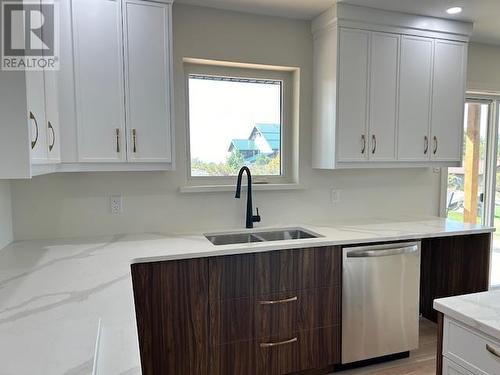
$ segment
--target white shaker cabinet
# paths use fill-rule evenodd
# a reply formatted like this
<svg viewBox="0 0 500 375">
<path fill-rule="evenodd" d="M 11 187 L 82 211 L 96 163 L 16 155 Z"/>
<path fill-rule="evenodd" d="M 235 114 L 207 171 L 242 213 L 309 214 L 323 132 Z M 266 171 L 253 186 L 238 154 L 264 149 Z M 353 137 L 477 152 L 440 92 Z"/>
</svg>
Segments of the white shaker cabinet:
<svg viewBox="0 0 500 375">
<path fill-rule="evenodd" d="M 124 39 L 125 63 L 126 109 L 127 119 L 127 148 L 128 160 L 134 162 L 164 162 L 168 163 L 172 161 L 171 133 L 170 66 L 171 57 L 170 49 L 171 38 L 170 31 L 170 4 L 132 0 L 124 0 Z"/>
<path fill-rule="evenodd" d="M 169 169 L 172 164 L 172 128 L 171 71 L 172 67 L 171 44 L 171 1 L 119 0 L 72 0 L 74 67 L 76 102 L 77 142 L 78 146 L 77 163 L 63 169 L 69 170 L 149 170 L 152 164 L 157 164 L 151 169 Z M 106 163 L 120 163 L 116 168 Z M 77 165 L 83 162 L 85 166 Z"/>
<path fill-rule="evenodd" d="M 126 161 L 123 62 L 121 0 L 72 0 L 73 9 L 74 67 L 78 137 L 79 162 L 117 162 Z"/>
<path fill-rule="evenodd" d="M 398 147 L 399 160 L 406 161 L 425 161 L 429 159 L 430 151 L 430 137 L 429 130 L 430 126 L 432 85 L 433 45 L 433 39 L 411 36 L 403 36 L 401 43 L 399 112 Z"/>
<path fill-rule="evenodd" d="M 352 168 L 420 167 L 433 166 L 447 167 L 460 165 L 461 160 L 463 109 L 465 92 L 466 60 L 467 45 L 472 29 L 472 23 L 439 19 L 337 3 L 313 21 L 312 26 L 314 42 L 313 109 L 313 167 L 323 169 Z"/>
<path fill-rule="evenodd" d="M 394 161 L 396 156 L 397 107 L 398 101 L 398 81 L 399 35 L 386 33 L 377 33 L 371 33 L 371 45 L 370 52 L 371 56 L 369 122 L 369 132 L 368 137 L 370 146 L 368 152 L 370 160 L 383 161 Z"/>
<path fill-rule="evenodd" d="M 17 179 L 30 178 L 37 175 L 55 172 L 55 166 L 60 160 L 58 107 L 57 84 L 57 71 L 39 70 L 20 70 L 16 71 L 0 70 L 0 114 L 1 112 L 0 126 L 3 135 L 0 140 L 0 179 Z M 33 16 L 39 17 L 41 15 L 34 12 Z M 34 4 L 29 1 L 30 7 Z"/>
<path fill-rule="evenodd" d="M 368 152 L 367 145 L 367 120 L 368 98 L 368 77 L 369 47 L 370 33 L 365 31 L 346 29 L 341 29 L 339 41 L 339 78 L 338 115 L 339 122 L 345 125 L 338 128 L 338 136 L 340 141 L 338 145 L 338 160 L 343 162 L 366 160 Z"/>
<path fill-rule="evenodd" d="M 434 70 L 431 125 L 432 147 L 431 159 L 438 161 L 449 161 L 460 160 L 462 155 L 463 125 L 466 77 L 467 54 L 467 47 L 465 43 L 442 40 L 436 40 L 434 50 Z"/>
</svg>

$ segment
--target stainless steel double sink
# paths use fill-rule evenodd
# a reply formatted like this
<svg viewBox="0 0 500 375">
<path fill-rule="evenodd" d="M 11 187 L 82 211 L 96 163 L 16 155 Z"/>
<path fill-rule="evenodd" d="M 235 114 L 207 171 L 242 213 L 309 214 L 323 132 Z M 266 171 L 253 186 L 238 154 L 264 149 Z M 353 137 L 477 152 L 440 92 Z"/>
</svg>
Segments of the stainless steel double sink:
<svg viewBox="0 0 500 375">
<path fill-rule="evenodd" d="M 319 235 L 301 228 L 292 228 L 290 229 L 283 229 L 249 232 L 248 232 L 213 234 L 206 234 L 205 236 L 213 245 L 226 245 L 233 244 L 252 243 L 289 240 L 308 239 L 322 237 Z"/>
</svg>

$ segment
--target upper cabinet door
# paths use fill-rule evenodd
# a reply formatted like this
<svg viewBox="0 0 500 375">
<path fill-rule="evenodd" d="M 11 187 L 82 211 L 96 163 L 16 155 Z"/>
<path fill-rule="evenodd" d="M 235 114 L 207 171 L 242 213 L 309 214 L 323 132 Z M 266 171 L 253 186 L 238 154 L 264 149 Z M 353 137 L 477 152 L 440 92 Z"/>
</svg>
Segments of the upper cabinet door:
<svg viewBox="0 0 500 375">
<path fill-rule="evenodd" d="M 368 142 L 367 127 L 368 71 L 369 49 L 370 32 L 359 30 L 341 28 L 339 40 L 339 67 L 338 78 L 339 82 L 338 95 L 338 109 L 337 149 L 338 162 L 363 161 L 367 159 L 369 146 Z"/>
<path fill-rule="evenodd" d="M 85 162 L 118 162 L 126 160 L 125 137 L 125 122 L 123 64 L 121 0 L 73 0 L 73 28 L 74 32 L 75 80 L 78 132 L 78 144 L 79 160 Z"/>
<path fill-rule="evenodd" d="M 170 5 L 152 2 L 132 0 L 124 0 L 124 11 L 125 75 L 128 142 L 128 160 L 140 162 L 171 162 L 172 158 L 170 83 L 171 71 L 171 47 L 170 43 L 171 25 Z"/>
<path fill-rule="evenodd" d="M 398 87 L 399 45 L 400 35 L 384 33 L 372 33 L 371 38 L 371 45 L 370 94 L 369 139 L 370 143 L 369 154 L 369 159 L 379 161 L 393 161 L 396 157 L 396 142 Z"/>
<path fill-rule="evenodd" d="M 431 150 L 431 141 L 429 136 L 432 77 L 433 49 L 433 39 L 413 36 L 402 36 L 401 43 L 400 82 L 399 114 L 398 147 L 399 161 L 428 161 Z"/>
<path fill-rule="evenodd" d="M 460 161 L 462 156 L 463 116 L 465 97 L 467 47 L 466 43 L 443 40 L 436 40 L 435 45 L 432 114 L 432 124 L 431 128 L 432 144 L 432 148 L 431 159 L 439 161 Z"/>
<path fill-rule="evenodd" d="M 60 143 L 61 137 L 59 119 L 59 107 L 58 102 L 59 98 L 58 94 L 57 71 L 45 71 L 45 97 L 46 123 L 48 158 L 49 162 L 56 163 L 61 161 L 61 152 Z"/>
<path fill-rule="evenodd" d="M 30 129 L 30 135 L 31 139 L 30 143 L 31 151 L 31 160 L 33 164 L 46 163 L 48 159 L 47 140 L 46 115 L 45 114 L 44 71 L 25 71 L 26 81 L 27 109 L 27 119 Z"/>
</svg>

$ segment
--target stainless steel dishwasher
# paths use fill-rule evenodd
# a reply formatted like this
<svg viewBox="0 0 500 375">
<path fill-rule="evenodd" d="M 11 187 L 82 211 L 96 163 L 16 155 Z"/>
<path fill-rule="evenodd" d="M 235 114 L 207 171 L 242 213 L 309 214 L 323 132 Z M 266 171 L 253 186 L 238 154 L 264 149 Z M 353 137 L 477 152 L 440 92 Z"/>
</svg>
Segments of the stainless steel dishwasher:
<svg viewBox="0 0 500 375">
<path fill-rule="evenodd" d="M 350 363 L 409 351 L 418 348 L 420 269 L 420 242 L 405 242 L 382 245 L 343 248 L 342 323 L 342 364 Z"/>
</svg>

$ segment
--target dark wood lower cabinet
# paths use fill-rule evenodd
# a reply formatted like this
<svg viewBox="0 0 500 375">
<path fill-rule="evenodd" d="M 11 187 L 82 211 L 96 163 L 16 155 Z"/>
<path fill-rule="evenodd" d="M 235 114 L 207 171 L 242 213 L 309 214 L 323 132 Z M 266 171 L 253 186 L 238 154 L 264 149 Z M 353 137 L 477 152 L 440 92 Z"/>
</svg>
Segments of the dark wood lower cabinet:
<svg viewBox="0 0 500 375">
<path fill-rule="evenodd" d="M 489 272 L 491 237 L 490 233 L 437 238 L 422 240 L 421 265 L 420 310 L 423 316 L 432 321 L 437 322 L 437 312 L 433 308 L 433 299 L 466 294 L 487 291 L 489 286 Z"/>
<path fill-rule="evenodd" d="M 198 259 L 132 264 L 132 274 L 142 368 L 143 375 L 236 375 L 329 374 L 341 360 L 341 287 L 342 253 L 340 247 L 319 247 Z M 421 276 L 421 311 L 425 317 L 435 321 L 438 316 L 431 306 L 435 298 L 482 291 L 488 289 L 491 234 L 472 235 L 429 239 L 422 240 Z"/>
<path fill-rule="evenodd" d="M 208 259 L 194 259 L 189 260 L 135 264 L 131 266 L 141 359 L 142 374 L 147 375 L 199 375 L 207 373 L 209 349 L 208 298 Z"/>
</svg>

